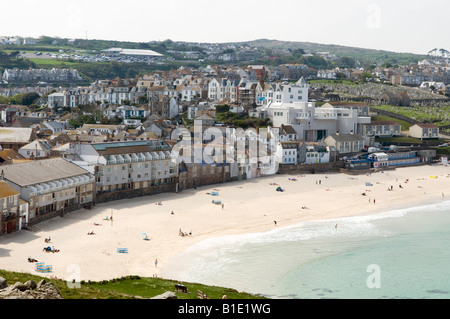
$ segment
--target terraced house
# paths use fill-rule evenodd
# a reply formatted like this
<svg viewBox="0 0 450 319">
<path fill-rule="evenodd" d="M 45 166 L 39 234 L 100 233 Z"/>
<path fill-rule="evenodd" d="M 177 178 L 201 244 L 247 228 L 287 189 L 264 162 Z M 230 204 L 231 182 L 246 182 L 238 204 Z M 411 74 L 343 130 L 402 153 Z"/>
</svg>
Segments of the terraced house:
<svg viewBox="0 0 450 319">
<path fill-rule="evenodd" d="M 154 139 L 150 140 L 115 142 L 84 144 L 79 142 L 71 145 L 69 158 L 78 165 L 90 171 L 96 177 L 96 202 L 101 202 L 137 196 L 147 195 L 170 191 L 175 191 L 178 178 L 178 166 L 171 154 L 171 148 L 164 140 Z"/>
<path fill-rule="evenodd" d="M 94 177 L 86 170 L 61 158 L 53 158 L 49 159 L 32 161 L 2 166 L 5 181 L 17 191 L 20 193 L 20 198 L 29 203 L 29 222 L 32 224 L 55 216 L 62 215 L 67 212 L 92 205 L 94 198 Z"/>
<path fill-rule="evenodd" d="M 19 198 L 20 193 L 4 181 L 2 179 L 0 182 L 0 214 L 1 220 L 0 235 L 10 233 L 18 229 L 20 221 L 20 215 L 18 214 Z"/>
</svg>

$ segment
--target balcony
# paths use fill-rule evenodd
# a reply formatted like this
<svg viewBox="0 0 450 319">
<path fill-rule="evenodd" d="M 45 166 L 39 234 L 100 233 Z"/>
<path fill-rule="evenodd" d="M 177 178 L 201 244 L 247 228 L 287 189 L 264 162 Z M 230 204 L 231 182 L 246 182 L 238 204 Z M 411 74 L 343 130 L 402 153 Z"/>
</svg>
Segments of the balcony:
<svg viewBox="0 0 450 319">
<path fill-rule="evenodd" d="M 320 120 L 335 120 L 338 118 L 337 113 L 338 112 L 327 110 L 316 110 L 314 118 Z"/>
</svg>

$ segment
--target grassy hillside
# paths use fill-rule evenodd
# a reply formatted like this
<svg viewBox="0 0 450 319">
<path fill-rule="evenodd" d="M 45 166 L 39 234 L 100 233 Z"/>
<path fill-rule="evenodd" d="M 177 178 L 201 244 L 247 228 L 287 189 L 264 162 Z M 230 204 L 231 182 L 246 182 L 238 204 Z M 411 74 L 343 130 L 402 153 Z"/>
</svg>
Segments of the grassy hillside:
<svg viewBox="0 0 450 319">
<path fill-rule="evenodd" d="M 161 294 L 167 291 L 175 292 L 174 285 L 178 283 L 177 281 L 158 278 L 142 278 L 138 276 L 128 276 L 107 281 L 95 282 L 82 282 L 78 288 L 70 288 L 65 280 L 45 278 L 46 282 L 52 282 L 60 291 L 64 299 L 130 299 L 151 298 Z M 267 299 L 261 296 L 253 295 L 228 288 L 204 285 L 195 283 L 190 283 L 182 282 L 188 288 L 188 293 L 176 292 L 177 297 L 180 299 L 197 299 L 197 293 L 199 289 L 211 299 L 222 299 L 222 294 L 226 294 L 229 299 Z M 0 270 L 0 276 L 7 280 L 8 285 L 12 285 L 18 281 L 23 283 L 29 280 L 34 280 L 37 284 L 43 277 L 30 274 Z"/>
<path fill-rule="evenodd" d="M 419 55 L 411 53 L 402 53 L 371 49 L 329 44 L 324 44 L 308 42 L 301 42 L 285 41 L 262 39 L 251 41 L 243 42 L 251 46 L 270 48 L 301 49 L 312 52 L 327 52 L 334 54 L 338 57 L 349 57 L 359 61 L 364 65 L 368 66 L 375 63 L 389 63 L 393 65 L 397 64 L 401 65 L 411 63 L 415 63 L 427 57 L 426 55 Z"/>
</svg>

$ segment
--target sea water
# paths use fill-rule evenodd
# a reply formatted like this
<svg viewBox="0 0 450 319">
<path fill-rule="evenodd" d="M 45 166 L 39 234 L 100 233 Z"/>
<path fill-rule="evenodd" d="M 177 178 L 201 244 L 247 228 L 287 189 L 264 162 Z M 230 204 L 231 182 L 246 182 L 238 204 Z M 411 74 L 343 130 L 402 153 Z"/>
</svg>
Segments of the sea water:
<svg viewBox="0 0 450 319">
<path fill-rule="evenodd" d="M 263 233 L 221 237 L 203 241 L 193 246 L 167 265 L 164 275 L 169 278 L 218 286 L 228 287 L 273 298 L 289 299 L 294 298 L 371 298 L 418 298 L 450 299 L 450 201 L 443 201 L 436 204 L 392 211 L 371 215 L 302 223 L 295 226 L 280 228 L 276 227 L 271 231 Z"/>
</svg>

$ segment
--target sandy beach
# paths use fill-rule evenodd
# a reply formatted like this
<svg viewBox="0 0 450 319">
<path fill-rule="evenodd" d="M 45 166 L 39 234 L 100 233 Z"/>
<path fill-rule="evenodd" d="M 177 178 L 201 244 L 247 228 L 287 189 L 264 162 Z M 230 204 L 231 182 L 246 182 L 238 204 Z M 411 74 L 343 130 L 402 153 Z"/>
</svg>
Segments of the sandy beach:
<svg viewBox="0 0 450 319">
<path fill-rule="evenodd" d="M 163 276 L 164 265 L 193 244 L 209 238 L 234 234 L 262 232 L 311 220 L 328 219 L 366 214 L 436 202 L 450 199 L 450 170 L 448 166 L 436 164 L 404 168 L 354 176 L 336 173 L 295 175 L 273 175 L 244 181 L 212 185 L 184 191 L 180 193 L 171 193 L 111 202 L 97 205 L 91 210 L 84 209 L 37 224 L 38 231 L 22 231 L 0 237 L 0 269 L 25 272 L 68 280 L 107 280 L 128 275 L 137 275 L 145 277 Z M 27 261 L 28 256 L 53 267 L 51 273 L 39 273 L 35 271 L 35 265 Z M 55 253 L 42 251 L 47 245 L 60 251 Z M 221 200 L 224 206 L 213 204 L 212 200 Z M 118 253 L 119 248 L 127 248 L 127 253 Z M 51 241 L 47 244 L 43 239 L 51 237 Z M 284 192 L 275 191 L 279 185 Z M 180 230 L 189 235 L 180 236 Z M 112 215 L 114 220 L 104 220 Z M 210 195 L 217 190 L 218 196 Z"/>
</svg>

